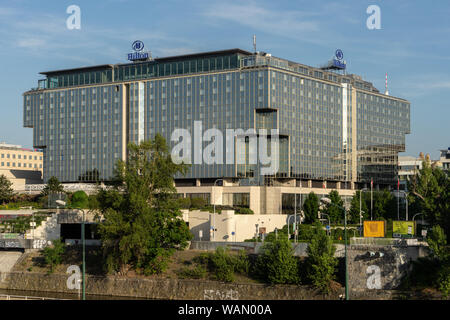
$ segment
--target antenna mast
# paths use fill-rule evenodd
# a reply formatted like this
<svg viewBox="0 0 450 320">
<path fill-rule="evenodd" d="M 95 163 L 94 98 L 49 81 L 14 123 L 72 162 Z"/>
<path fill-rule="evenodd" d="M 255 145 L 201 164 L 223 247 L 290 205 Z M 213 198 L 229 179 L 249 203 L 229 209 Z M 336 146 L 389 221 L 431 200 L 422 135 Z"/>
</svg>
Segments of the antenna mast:
<svg viewBox="0 0 450 320">
<path fill-rule="evenodd" d="M 253 45 L 254 53 L 256 53 L 256 35 L 253 35 Z"/>
<path fill-rule="evenodd" d="M 386 73 L 385 84 L 385 95 L 389 95 L 388 86 L 388 73 Z"/>
</svg>

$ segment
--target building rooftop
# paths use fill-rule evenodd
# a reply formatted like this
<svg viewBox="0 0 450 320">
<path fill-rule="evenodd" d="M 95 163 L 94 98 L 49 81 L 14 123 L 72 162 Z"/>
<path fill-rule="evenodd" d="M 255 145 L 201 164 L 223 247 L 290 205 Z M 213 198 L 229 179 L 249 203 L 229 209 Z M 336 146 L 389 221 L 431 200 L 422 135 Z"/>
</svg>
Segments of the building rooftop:
<svg viewBox="0 0 450 320">
<path fill-rule="evenodd" d="M 283 69 L 310 77 L 336 83 L 350 83 L 356 88 L 376 93 L 381 93 L 371 83 L 363 80 L 361 76 L 353 74 L 340 74 L 339 72 L 323 70 L 319 67 L 314 67 L 273 56 L 265 52 L 258 52 L 254 53 L 237 48 L 164 57 L 159 57 L 125 63 L 107 64 L 41 72 L 40 74 L 45 75 L 47 79 L 39 80 L 38 87 L 33 90 L 38 90 L 87 85 L 149 79 L 159 77 L 182 75 L 243 68 L 249 68 L 269 66 L 275 68 Z"/>
</svg>

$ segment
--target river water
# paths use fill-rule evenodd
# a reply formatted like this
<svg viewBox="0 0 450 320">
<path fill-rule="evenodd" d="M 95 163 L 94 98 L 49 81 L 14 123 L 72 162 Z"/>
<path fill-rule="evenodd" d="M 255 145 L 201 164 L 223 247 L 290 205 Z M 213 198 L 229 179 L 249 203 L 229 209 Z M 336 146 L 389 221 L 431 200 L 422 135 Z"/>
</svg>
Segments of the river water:
<svg viewBox="0 0 450 320">
<path fill-rule="evenodd" d="M 79 294 L 58 293 L 54 292 L 32 291 L 13 290 L 5 289 L 0 289 L 0 296 L 3 295 L 25 296 L 30 297 L 40 297 L 56 299 L 81 300 Z M 150 300 L 145 298 L 129 297 L 114 296 L 94 295 L 86 295 L 86 300 Z"/>
</svg>

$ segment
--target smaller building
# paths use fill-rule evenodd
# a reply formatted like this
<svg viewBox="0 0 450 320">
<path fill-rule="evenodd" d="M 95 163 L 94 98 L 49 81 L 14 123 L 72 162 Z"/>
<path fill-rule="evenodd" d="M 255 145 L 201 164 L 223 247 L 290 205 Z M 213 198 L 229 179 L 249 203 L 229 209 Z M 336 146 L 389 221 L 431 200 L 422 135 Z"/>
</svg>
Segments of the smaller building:
<svg viewBox="0 0 450 320">
<path fill-rule="evenodd" d="M 38 184 L 43 183 L 42 179 L 43 167 L 43 151 L 36 149 L 28 149 L 18 145 L 5 144 L 7 143 L 0 143 L 0 175 L 5 175 L 12 183 L 13 189 L 17 192 L 25 191 L 25 185 L 30 184 Z"/>
<path fill-rule="evenodd" d="M 441 151 L 440 157 L 440 161 L 442 165 L 442 169 L 446 171 L 450 171 L 450 147 L 446 150 L 441 150 L 440 153 Z"/>
<path fill-rule="evenodd" d="M 429 153 L 424 156 L 423 152 L 420 152 L 419 157 L 405 156 L 398 156 L 398 175 L 400 183 L 400 190 L 407 190 L 407 181 L 408 181 L 423 168 L 423 161 L 429 162 L 431 166 L 434 166 L 442 168 L 442 154 L 441 156 L 441 160 L 431 160 Z M 448 161 L 450 162 L 450 152 Z"/>
</svg>

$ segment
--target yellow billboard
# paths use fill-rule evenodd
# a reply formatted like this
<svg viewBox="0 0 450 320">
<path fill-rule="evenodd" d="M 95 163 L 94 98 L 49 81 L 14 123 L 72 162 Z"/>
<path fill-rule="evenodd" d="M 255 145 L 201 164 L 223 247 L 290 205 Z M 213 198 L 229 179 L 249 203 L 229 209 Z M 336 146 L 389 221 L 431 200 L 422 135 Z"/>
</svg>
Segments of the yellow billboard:
<svg viewBox="0 0 450 320">
<path fill-rule="evenodd" d="M 364 233 L 364 237 L 385 237 L 385 221 L 364 221 L 363 227 Z"/>
<path fill-rule="evenodd" d="M 412 221 L 393 221 L 393 237 L 413 237 L 415 234 L 415 223 Z"/>
</svg>

